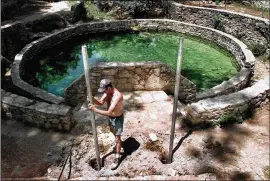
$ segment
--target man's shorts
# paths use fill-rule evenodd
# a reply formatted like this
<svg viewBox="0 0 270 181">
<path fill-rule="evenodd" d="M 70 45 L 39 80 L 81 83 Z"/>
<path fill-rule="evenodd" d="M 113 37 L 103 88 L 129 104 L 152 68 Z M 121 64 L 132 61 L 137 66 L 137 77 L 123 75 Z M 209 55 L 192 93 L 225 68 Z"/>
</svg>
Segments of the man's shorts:
<svg viewBox="0 0 270 181">
<path fill-rule="evenodd" d="M 117 135 L 121 135 L 123 131 L 124 115 L 122 114 L 121 116 L 115 117 L 109 117 L 109 124 L 110 128 L 114 130 L 114 134 Z"/>
</svg>

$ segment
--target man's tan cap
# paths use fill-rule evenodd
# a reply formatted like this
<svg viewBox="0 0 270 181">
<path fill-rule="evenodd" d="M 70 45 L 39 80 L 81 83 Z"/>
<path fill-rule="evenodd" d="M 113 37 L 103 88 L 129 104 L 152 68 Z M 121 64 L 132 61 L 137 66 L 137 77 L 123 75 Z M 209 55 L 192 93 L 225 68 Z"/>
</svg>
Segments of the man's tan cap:
<svg viewBox="0 0 270 181">
<path fill-rule="evenodd" d="M 104 92 L 104 90 L 106 89 L 106 85 L 107 86 L 112 83 L 111 82 L 109 79 L 102 79 L 100 82 L 100 86 L 98 90 L 98 92 Z"/>
</svg>

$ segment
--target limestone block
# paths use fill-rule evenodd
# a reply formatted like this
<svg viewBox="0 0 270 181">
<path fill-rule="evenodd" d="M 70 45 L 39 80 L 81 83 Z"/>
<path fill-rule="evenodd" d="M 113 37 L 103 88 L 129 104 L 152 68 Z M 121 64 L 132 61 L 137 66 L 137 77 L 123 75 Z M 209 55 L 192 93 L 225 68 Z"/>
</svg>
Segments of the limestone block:
<svg viewBox="0 0 270 181">
<path fill-rule="evenodd" d="M 166 83 L 166 82 L 161 79 L 157 76 L 155 75 L 151 75 L 147 80 L 145 83 L 145 86 L 146 90 L 161 90 L 165 87 Z"/>
<path fill-rule="evenodd" d="M 139 84 L 143 86 L 146 84 L 145 80 L 139 80 Z"/>
<path fill-rule="evenodd" d="M 119 83 L 117 84 L 123 84 L 127 83 L 127 78 L 121 78 L 120 79 L 119 78 L 117 82 Z"/>
<path fill-rule="evenodd" d="M 119 72 L 118 76 L 122 78 L 128 78 L 133 77 L 133 73 L 130 73 L 130 71 L 125 70 L 120 72 Z"/>
<path fill-rule="evenodd" d="M 104 70 L 102 71 L 102 75 L 109 76 L 110 76 L 114 75 L 118 73 L 118 70 L 116 69 L 107 69 L 109 70 Z"/>
<path fill-rule="evenodd" d="M 71 107 L 67 106 L 64 106 L 60 108 L 57 112 L 58 115 L 64 115 L 68 114 L 71 110 Z"/>
<path fill-rule="evenodd" d="M 141 75 L 142 71 L 142 69 L 140 68 L 136 68 L 135 71 L 138 75 L 135 76 Z"/>
<path fill-rule="evenodd" d="M 128 70 L 135 70 L 137 68 L 134 66 L 129 66 L 125 68 Z"/>
<path fill-rule="evenodd" d="M 160 74 L 160 69 L 158 68 L 154 69 L 153 70 L 153 74 L 157 76 L 161 75 Z"/>
<path fill-rule="evenodd" d="M 138 84 L 134 85 L 134 89 L 137 90 L 144 90 L 145 89 L 143 85 L 136 85 Z"/>
<path fill-rule="evenodd" d="M 13 104 L 13 98 L 11 97 L 5 97 L 2 99 L 2 103 L 5 103 L 5 105 L 9 105 Z"/>
</svg>

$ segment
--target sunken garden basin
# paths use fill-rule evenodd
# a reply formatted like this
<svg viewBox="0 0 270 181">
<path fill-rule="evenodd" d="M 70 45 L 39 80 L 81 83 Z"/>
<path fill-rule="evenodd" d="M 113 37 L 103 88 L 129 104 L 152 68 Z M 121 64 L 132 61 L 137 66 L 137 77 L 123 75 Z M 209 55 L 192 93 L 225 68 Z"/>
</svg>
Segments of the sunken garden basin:
<svg viewBox="0 0 270 181">
<path fill-rule="evenodd" d="M 230 35 L 217 30 L 200 26 L 167 19 L 142 19 L 138 20 L 129 20 L 87 23 L 67 28 L 35 41 L 27 45 L 20 53 L 16 55 L 11 71 L 11 77 L 14 84 L 30 98 L 36 99 L 33 103 L 23 103 L 15 106 L 11 99 L 5 98 L 9 101 L 1 101 L 5 108 L 5 111 L 11 114 L 22 114 L 23 112 L 10 111 L 12 107 L 28 110 L 29 104 L 34 111 L 35 114 L 39 114 L 39 109 L 33 108 L 32 104 L 38 103 L 45 114 L 42 128 L 46 123 L 46 118 L 51 116 L 52 120 L 47 124 L 47 128 L 51 128 L 55 117 L 59 116 L 57 109 L 63 118 L 63 125 L 57 127 L 61 130 L 70 130 L 73 124 L 71 109 L 86 100 L 86 87 L 83 73 L 64 90 L 63 96 L 57 96 L 27 82 L 27 71 L 31 71 L 30 66 L 42 52 L 69 41 L 73 38 L 110 32 L 130 32 L 136 30 L 142 32 L 172 32 L 184 34 L 202 38 L 213 42 L 229 51 L 235 58 L 238 72 L 231 78 L 209 89 L 198 92 L 195 84 L 184 76 L 181 76 L 179 99 L 188 104 L 186 111 L 192 118 L 201 119 L 195 116 L 198 105 L 193 106 L 199 100 L 205 99 L 209 100 L 213 99 L 217 96 L 227 95 L 241 90 L 245 92 L 245 88 L 249 85 L 249 81 L 252 76 L 255 59 L 253 55 L 246 45 L 234 37 Z M 168 93 L 173 93 L 175 82 L 175 72 L 173 68 L 163 63 L 159 60 L 155 61 L 143 61 L 141 62 L 101 62 L 91 65 L 90 74 L 90 79 L 94 93 L 96 92 L 100 80 L 105 77 L 112 79 L 114 84 L 122 91 L 151 90 L 162 90 Z M 213 118 L 217 118 L 222 115 L 222 108 L 217 108 L 218 112 L 212 117 L 205 106 L 202 113 L 208 112 L 206 117 Z M 55 110 L 46 111 L 46 109 L 50 109 L 51 105 L 55 105 Z M 266 99 L 268 94 L 258 97 Z M 264 86 L 262 94 L 268 91 Z M 55 116 L 50 115 L 52 111 Z M 256 101 L 259 98 L 255 95 Z M 231 105 L 231 110 L 235 108 Z M 55 127 L 61 123 L 56 123 Z M 242 106 L 245 102 L 238 105 Z M 225 105 L 224 109 L 228 112 Z M 31 102 L 31 100 L 26 101 Z"/>
</svg>

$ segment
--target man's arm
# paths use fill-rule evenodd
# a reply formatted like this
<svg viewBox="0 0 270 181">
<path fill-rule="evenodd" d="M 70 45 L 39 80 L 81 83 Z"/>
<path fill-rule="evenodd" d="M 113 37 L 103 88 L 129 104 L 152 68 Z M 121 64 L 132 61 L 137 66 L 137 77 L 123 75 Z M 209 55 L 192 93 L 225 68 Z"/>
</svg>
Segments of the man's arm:
<svg viewBox="0 0 270 181">
<path fill-rule="evenodd" d="M 117 105 L 121 99 L 122 98 L 122 94 L 119 94 L 116 99 L 112 101 L 110 106 L 108 110 L 107 111 L 99 109 L 98 109 L 94 106 L 90 106 L 89 109 L 95 111 L 95 112 L 106 116 L 110 116 Z"/>
<path fill-rule="evenodd" d="M 98 105 L 102 105 L 106 102 L 105 101 L 107 94 L 104 93 L 102 97 L 99 99 L 97 99 L 93 97 L 93 100 L 94 104 Z"/>
</svg>

